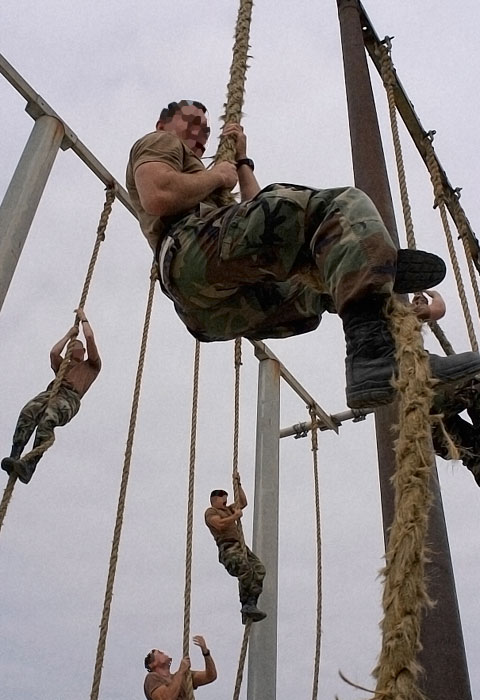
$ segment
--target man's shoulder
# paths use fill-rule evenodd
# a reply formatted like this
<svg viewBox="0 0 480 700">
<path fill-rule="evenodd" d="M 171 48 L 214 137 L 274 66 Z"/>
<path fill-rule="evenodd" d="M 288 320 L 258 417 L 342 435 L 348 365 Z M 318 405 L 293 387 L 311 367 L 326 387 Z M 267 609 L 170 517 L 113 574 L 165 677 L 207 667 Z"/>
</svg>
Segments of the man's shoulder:
<svg viewBox="0 0 480 700">
<path fill-rule="evenodd" d="M 221 517 L 228 517 L 233 511 L 229 505 L 225 508 L 216 508 L 212 506 L 211 506 L 205 510 L 205 518 L 206 518 L 213 515 L 218 515 Z"/>
<path fill-rule="evenodd" d="M 150 132 L 138 139 L 133 145 L 130 152 L 131 159 L 144 150 L 152 147 L 162 149 L 181 148 L 183 151 L 183 145 L 180 138 L 175 133 L 164 131 L 157 131 Z"/>
</svg>

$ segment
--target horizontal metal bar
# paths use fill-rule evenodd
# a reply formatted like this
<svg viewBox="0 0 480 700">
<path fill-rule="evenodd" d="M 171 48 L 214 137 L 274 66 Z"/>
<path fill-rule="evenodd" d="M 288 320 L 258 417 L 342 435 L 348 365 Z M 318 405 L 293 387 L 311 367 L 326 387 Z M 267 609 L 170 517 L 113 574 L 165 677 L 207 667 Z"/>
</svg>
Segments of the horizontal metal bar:
<svg viewBox="0 0 480 700">
<path fill-rule="evenodd" d="M 356 409 L 354 410 L 349 410 L 336 414 L 331 414 L 329 417 L 333 423 L 339 428 L 344 421 L 351 420 L 354 422 L 359 422 L 365 420 L 366 416 L 374 412 L 374 409 Z M 280 430 L 280 438 L 289 437 L 293 436 L 297 438 L 307 437 L 308 432 L 312 429 L 312 424 L 311 420 L 306 422 L 301 422 Z M 328 430 L 328 426 L 321 423 L 317 427 L 322 431 Z"/>
<path fill-rule="evenodd" d="M 262 341 L 250 340 L 255 349 L 255 356 L 259 359 L 273 359 L 279 363 L 280 375 L 292 389 L 296 392 L 298 396 L 304 400 L 306 406 L 313 408 L 317 417 L 325 429 L 330 429 L 338 433 L 338 425 L 331 419 L 330 415 L 325 412 L 313 398 L 285 367 L 278 358 Z"/>
<path fill-rule="evenodd" d="M 108 170 L 78 138 L 75 133 L 53 109 L 25 80 L 0 53 L 0 72 L 7 80 L 24 98 L 27 102 L 26 109 L 27 113 L 35 120 L 44 115 L 55 117 L 63 124 L 65 135 L 62 145 L 63 150 L 71 149 L 106 186 L 111 186 L 115 184 L 117 198 L 135 218 L 139 218 L 132 206 L 127 192 Z"/>
</svg>

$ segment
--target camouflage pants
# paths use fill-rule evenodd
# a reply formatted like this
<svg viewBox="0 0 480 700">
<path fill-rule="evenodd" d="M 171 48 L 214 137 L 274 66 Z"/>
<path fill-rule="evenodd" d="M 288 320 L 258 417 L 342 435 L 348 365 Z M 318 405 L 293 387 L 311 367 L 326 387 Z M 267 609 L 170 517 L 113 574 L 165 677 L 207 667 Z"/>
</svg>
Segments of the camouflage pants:
<svg viewBox="0 0 480 700">
<path fill-rule="evenodd" d="M 256 555 L 247 548 L 247 557 L 244 556 L 240 543 L 226 543 L 219 545 L 219 562 L 223 564 L 229 574 L 237 578 L 239 586 L 239 597 L 242 604 L 246 603 L 249 598 L 254 598 L 256 602 L 262 591 L 262 586 L 265 575 L 265 568 Z"/>
<path fill-rule="evenodd" d="M 54 428 L 65 425 L 73 418 L 80 408 L 80 398 L 78 393 L 65 385 L 61 385 L 58 393 L 49 407 L 48 402 L 50 395 L 50 387 L 33 398 L 22 409 L 18 419 L 13 438 L 13 443 L 24 448 L 37 427 L 34 443 L 35 447 L 50 439 L 54 432 Z"/>
<path fill-rule="evenodd" d="M 272 184 L 251 200 L 219 209 L 214 209 L 202 216 L 194 214 L 184 218 L 169 231 L 173 244 L 162 266 L 164 273 L 164 290 L 174 302 L 177 313 L 194 336 L 203 341 L 226 340 L 241 336 L 255 339 L 295 335 L 316 329 L 324 310 L 340 313 L 348 303 L 371 293 L 391 293 L 395 273 L 396 251 L 378 212 L 369 198 L 361 191 L 352 187 L 322 190 L 316 190 L 294 185 Z"/>
</svg>

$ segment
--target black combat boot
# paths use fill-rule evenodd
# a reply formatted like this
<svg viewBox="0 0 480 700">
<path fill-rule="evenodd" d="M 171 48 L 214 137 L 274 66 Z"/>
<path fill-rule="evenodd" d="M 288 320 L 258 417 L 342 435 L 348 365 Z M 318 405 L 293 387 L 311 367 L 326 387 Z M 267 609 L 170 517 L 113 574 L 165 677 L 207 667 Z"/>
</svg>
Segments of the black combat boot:
<svg viewBox="0 0 480 700">
<path fill-rule="evenodd" d="M 10 456 L 1 460 L 1 468 L 6 471 L 9 476 L 12 473 L 14 465 L 14 461 L 19 459 L 23 450 L 24 446 L 18 443 L 13 443 L 11 451 Z"/>
<path fill-rule="evenodd" d="M 390 403 L 394 396 L 394 389 L 391 383 L 395 371 L 394 344 L 384 313 L 384 307 L 387 297 L 383 295 L 371 295 L 363 300 L 349 304 L 342 314 L 342 318 L 346 343 L 346 395 L 347 405 L 351 408 L 374 407 Z"/>
<path fill-rule="evenodd" d="M 245 624 L 249 619 L 255 622 L 261 621 L 266 618 L 267 614 L 257 608 L 256 601 L 255 597 L 247 598 L 247 602 L 243 603 L 241 611 L 242 615 L 242 623 Z"/>
</svg>

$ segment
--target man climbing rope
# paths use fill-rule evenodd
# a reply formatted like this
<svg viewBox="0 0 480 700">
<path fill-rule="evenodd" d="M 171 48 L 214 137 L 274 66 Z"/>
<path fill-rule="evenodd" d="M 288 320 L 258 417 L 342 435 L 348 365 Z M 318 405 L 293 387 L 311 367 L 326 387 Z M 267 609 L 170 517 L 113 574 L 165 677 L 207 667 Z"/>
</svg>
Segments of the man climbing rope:
<svg viewBox="0 0 480 700">
<path fill-rule="evenodd" d="M 194 644 L 200 647 L 205 663 L 205 669 L 201 671 L 190 671 L 190 657 L 184 657 L 180 663 L 178 670 L 173 674 L 169 671 L 172 659 L 162 651 L 154 649 L 147 654 L 144 661 L 144 665 L 148 672 L 144 682 L 144 692 L 147 700 L 186 700 L 188 696 L 185 692 L 183 682 L 187 673 L 191 674 L 193 688 L 208 684 L 216 680 L 217 673 L 214 661 L 203 637 L 199 635 L 193 638 Z"/>
<path fill-rule="evenodd" d="M 433 290 L 426 290 L 415 293 L 413 297 L 411 303 L 413 309 L 418 318 L 422 321 L 437 321 L 444 317 L 446 310 L 446 306 L 442 296 L 437 292 Z M 429 296 L 431 298 L 431 302 L 427 301 Z"/>
<path fill-rule="evenodd" d="M 414 292 L 437 285 L 445 276 L 445 264 L 437 256 L 417 250 L 396 250 L 375 206 L 363 192 L 352 187 L 319 190 L 291 184 L 272 184 L 261 190 L 253 172 L 254 162 L 247 156 L 246 137 L 240 124 L 226 124 L 222 137 L 234 139 L 236 147 L 236 163 L 222 161 L 205 170 L 201 160 L 209 134 L 206 107 L 197 101 L 185 100 L 170 103 L 161 113 L 155 131 L 139 139 L 131 150 L 125 181 L 142 230 L 158 260 L 163 292 L 173 301 L 177 313 L 193 336 L 202 341 L 220 341 L 242 336 L 253 339 L 286 337 L 311 331 L 318 326 L 324 311 L 336 312 L 342 319 L 346 341 L 346 403 L 353 408 L 373 407 L 393 401 L 394 392 L 391 382 L 396 367 L 394 342 L 385 315 L 385 305 L 393 291 L 400 293 Z M 445 383 L 472 376 L 480 370 L 479 353 L 465 353 L 451 357 L 429 356 L 433 375 Z M 238 181 L 242 202 L 219 206 L 217 189 L 233 190 Z"/>
<path fill-rule="evenodd" d="M 95 341 L 93 331 L 82 308 L 75 310 L 82 327 L 87 349 L 87 359 L 84 359 L 85 348 L 80 340 L 76 339 L 69 363 L 57 394 L 48 406 L 53 380 L 47 389 L 30 400 L 21 410 L 14 433 L 11 454 L 2 460 L 0 467 L 10 475 L 13 471 L 24 484 L 29 482 L 43 453 L 35 456 L 19 459 L 35 428 L 36 428 L 33 450 L 52 439 L 55 427 L 67 424 L 79 410 L 81 400 L 99 374 L 101 367 L 101 362 Z M 78 330 L 74 325 L 53 347 L 50 352 L 51 369 L 57 374 L 63 361 L 62 352 L 69 340 L 77 334 Z"/>
<path fill-rule="evenodd" d="M 471 472 L 480 487 L 480 381 L 476 379 L 470 379 L 465 382 L 460 382 L 453 385 L 444 385 L 437 388 L 435 395 L 431 413 L 443 416 L 443 422 L 445 429 L 458 450 L 461 461 Z M 413 309 L 420 320 L 424 322 L 440 320 L 446 314 L 446 303 L 440 294 L 432 290 L 425 290 L 414 295 L 411 302 Z M 448 460 L 452 458 L 446 437 L 440 424 L 436 421 L 432 426 L 432 436 L 435 453 L 444 459 Z M 471 421 L 471 423 L 460 416 L 465 410 Z M 427 297 L 432 298 L 430 304 Z"/>
<path fill-rule="evenodd" d="M 262 591 L 265 568 L 256 555 L 247 547 L 243 548 L 239 531 L 237 524 L 243 514 L 243 510 L 247 505 L 247 500 L 238 476 L 239 508 L 233 504 L 227 505 L 227 492 L 219 489 L 212 491 L 210 497 L 211 506 L 205 512 L 205 522 L 214 538 L 218 548 L 218 558 L 230 575 L 238 578 L 239 594 L 241 604 L 242 622 L 246 623 L 248 619 L 256 622 L 265 618 L 266 614 L 257 608 L 257 601 Z"/>
</svg>

